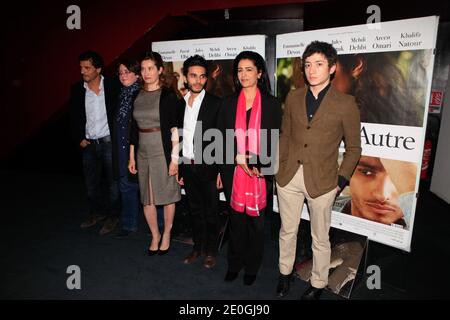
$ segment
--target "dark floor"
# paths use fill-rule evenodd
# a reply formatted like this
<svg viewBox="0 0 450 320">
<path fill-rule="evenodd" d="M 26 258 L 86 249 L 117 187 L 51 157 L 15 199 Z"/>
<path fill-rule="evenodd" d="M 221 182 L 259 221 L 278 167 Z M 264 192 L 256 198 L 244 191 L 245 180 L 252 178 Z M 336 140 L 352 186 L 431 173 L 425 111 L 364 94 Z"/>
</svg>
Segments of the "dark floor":
<svg viewBox="0 0 450 320">
<path fill-rule="evenodd" d="M 139 233 L 132 239 L 116 240 L 113 235 L 99 236 L 97 227 L 84 231 L 78 227 L 88 210 L 81 176 L 65 174 L 21 173 L 2 172 L 1 176 L 3 197 L 1 203 L 2 220 L 0 235 L 0 299 L 113 299 L 248 300 L 263 300 L 274 299 L 278 273 L 278 245 L 271 229 L 272 225 L 269 218 L 266 228 L 265 254 L 263 264 L 255 284 L 249 287 L 242 284 L 242 277 L 232 283 L 224 283 L 223 278 L 226 271 L 226 242 L 219 254 L 217 266 L 211 270 L 205 269 L 199 261 L 193 265 L 184 265 L 181 260 L 191 249 L 189 245 L 173 240 L 170 253 L 166 256 L 146 256 L 145 251 L 150 240 L 146 225 L 142 221 Z M 380 290 L 369 290 L 366 285 L 366 275 L 359 276 L 353 289 L 350 299 L 450 299 L 449 289 L 448 263 L 450 259 L 450 206 L 424 189 L 418 201 L 411 254 L 370 241 L 368 263 L 380 265 L 382 284 Z M 75 264 L 81 268 L 81 290 L 67 290 L 67 267 Z M 297 299 L 308 284 L 297 278 L 286 300 Z M 339 300 L 343 298 L 326 291 L 321 299 L 328 300 Z"/>
</svg>

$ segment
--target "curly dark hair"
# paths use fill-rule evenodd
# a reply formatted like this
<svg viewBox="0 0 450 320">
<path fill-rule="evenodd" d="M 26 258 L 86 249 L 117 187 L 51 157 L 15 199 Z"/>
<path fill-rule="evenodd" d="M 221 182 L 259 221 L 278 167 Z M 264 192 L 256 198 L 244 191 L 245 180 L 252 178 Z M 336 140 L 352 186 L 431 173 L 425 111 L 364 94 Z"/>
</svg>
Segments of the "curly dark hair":
<svg viewBox="0 0 450 320">
<path fill-rule="evenodd" d="M 194 55 L 185 60 L 183 64 L 183 73 L 186 78 L 187 76 L 187 75 L 189 67 L 194 66 L 199 66 L 205 68 L 205 75 L 208 76 L 208 64 L 205 58 L 199 55 Z"/>
<path fill-rule="evenodd" d="M 302 56 L 302 58 L 303 64 L 305 60 L 305 59 L 314 54 L 317 53 L 323 54 L 326 58 L 328 62 L 329 67 L 331 67 L 337 63 L 337 52 L 336 50 L 330 43 L 318 41 L 313 41 L 306 47 L 304 52 Z M 303 66 L 303 71 L 304 69 L 304 65 Z"/>
<path fill-rule="evenodd" d="M 78 61 L 90 61 L 95 68 L 102 68 L 103 70 L 104 65 L 104 61 L 101 55 L 98 53 L 94 51 L 86 51 L 82 53 L 81 53 L 78 58 Z"/>
</svg>

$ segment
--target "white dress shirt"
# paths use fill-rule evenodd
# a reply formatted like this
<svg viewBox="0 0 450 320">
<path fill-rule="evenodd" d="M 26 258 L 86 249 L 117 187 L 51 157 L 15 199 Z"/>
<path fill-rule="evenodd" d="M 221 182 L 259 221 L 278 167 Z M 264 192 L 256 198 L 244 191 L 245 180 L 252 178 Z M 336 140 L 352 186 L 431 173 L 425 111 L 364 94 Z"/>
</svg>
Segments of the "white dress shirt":
<svg viewBox="0 0 450 320">
<path fill-rule="evenodd" d="M 100 90 L 98 96 L 94 91 L 90 90 L 86 82 L 84 83 L 84 87 L 86 90 L 85 99 L 86 121 L 86 139 L 98 139 L 110 135 L 106 110 L 105 98 L 104 85 L 104 78 L 101 74 L 100 86 Z"/>
<path fill-rule="evenodd" d="M 197 96 L 194 100 L 192 106 L 189 106 L 188 102 L 191 95 L 190 90 L 184 97 L 186 104 L 184 115 L 183 130 L 183 135 L 182 152 L 183 156 L 190 159 L 194 159 L 194 144 L 193 140 L 199 111 L 202 102 L 205 95 L 205 90 L 202 90 Z"/>
</svg>

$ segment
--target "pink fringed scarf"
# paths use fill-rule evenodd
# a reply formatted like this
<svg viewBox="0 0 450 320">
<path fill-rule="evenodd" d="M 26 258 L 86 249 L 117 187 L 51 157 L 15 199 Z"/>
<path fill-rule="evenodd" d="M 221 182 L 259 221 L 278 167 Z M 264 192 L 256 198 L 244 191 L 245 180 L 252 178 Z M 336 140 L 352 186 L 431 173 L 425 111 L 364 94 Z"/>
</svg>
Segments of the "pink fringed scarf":
<svg viewBox="0 0 450 320">
<path fill-rule="evenodd" d="M 238 164 L 234 172 L 233 184 L 230 204 L 233 209 L 238 212 L 245 212 L 250 216 L 259 216 L 260 211 L 266 207 L 266 183 L 264 178 L 259 178 L 255 176 L 250 177 Z M 246 102 L 243 89 L 238 98 L 235 126 L 235 132 L 237 143 L 237 150 L 238 154 L 246 155 L 246 150 L 254 154 L 259 155 L 261 118 L 261 95 L 258 89 L 253 103 L 249 122 L 249 126 L 247 136 L 246 113 Z"/>
</svg>

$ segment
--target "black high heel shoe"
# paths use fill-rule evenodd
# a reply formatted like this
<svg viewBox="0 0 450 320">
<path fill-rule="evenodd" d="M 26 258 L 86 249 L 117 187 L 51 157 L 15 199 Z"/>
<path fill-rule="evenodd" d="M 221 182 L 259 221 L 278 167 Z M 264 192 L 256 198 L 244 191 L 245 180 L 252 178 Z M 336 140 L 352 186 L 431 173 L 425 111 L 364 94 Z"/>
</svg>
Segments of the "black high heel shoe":
<svg viewBox="0 0 450 320">
<path fill-rule="evenodd" d="M 170 248 L 170 244 L 169 242 L 169 247 L 167 249 L 163 250 L 159 249 L 158 251 L 158 255 L 165 255 L 169 252 Z M 161 236 L 160 242 L 159 244 L 159 248 L 162 242 L 163 236 Z"/>
<path fill-rule="evenodd" d="M 158 255 L 164 255 L 168 253 L 170 249 L 170 247 L 169 247 L 165 250 L 158 250 Z"/>
<path fill-rule="evenodd" d="M 225 282 L 231 282 L 235 280 L 238 276 L 238 272 L 227 271 L 227 272 L 224 279 Z"/>
<path fill-rule="evenodd" d="M 153 256 L 157 254 L 159 254 L 159 246 L 161 242 L 162 238 L 162 235 L 161 238 L 159 242 L 158 243 L 158 249 L 154 250 L 152 250 L 149 248 L 147 252 L 148 256 Z"/>
</svg>

